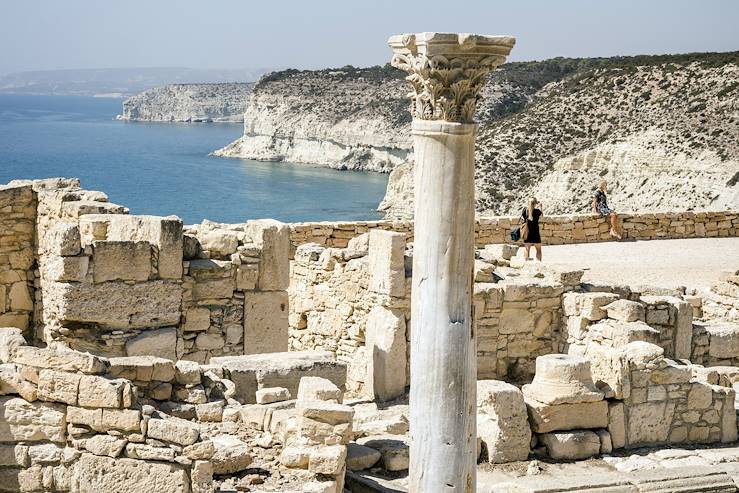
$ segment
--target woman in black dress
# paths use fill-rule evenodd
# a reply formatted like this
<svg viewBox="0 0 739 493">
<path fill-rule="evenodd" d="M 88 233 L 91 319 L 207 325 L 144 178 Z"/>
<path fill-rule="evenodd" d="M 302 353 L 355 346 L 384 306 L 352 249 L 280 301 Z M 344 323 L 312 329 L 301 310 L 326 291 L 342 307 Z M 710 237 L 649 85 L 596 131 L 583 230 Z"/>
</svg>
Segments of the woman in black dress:
<svg viewBox="0 0 739 493">
<path fill-rule="evenodd" d="M 528 206 L 523 209 L 521 217 L 526 221 L 528 232 L 525 238 L 523 238 L 525 250 L 525 256 L 527 260 L 531 260 L 530 255 L 530 249 L 532 245 L 536 248 L 536 260 L 542 261 L 542 247 L 539 226 L 539 220 L 543 214 L 541 209 L 541 205 L 536 198 L 531 197 L 528 202 Z"/>
<path fill-rule="evenodd" d="M 611 227 L 610 232 L 611 236 L 621 240 L 622 238 L 618 231 L 617 215 L 615 211 L 608 206 L 606 194 L 606 190 L 607 184 L 605 180 L 601 180 L 597 189 L 593 197 L 592 208 L 593 206 L 593 212 L 604 218 L 609 216 Z"/>
</svg>

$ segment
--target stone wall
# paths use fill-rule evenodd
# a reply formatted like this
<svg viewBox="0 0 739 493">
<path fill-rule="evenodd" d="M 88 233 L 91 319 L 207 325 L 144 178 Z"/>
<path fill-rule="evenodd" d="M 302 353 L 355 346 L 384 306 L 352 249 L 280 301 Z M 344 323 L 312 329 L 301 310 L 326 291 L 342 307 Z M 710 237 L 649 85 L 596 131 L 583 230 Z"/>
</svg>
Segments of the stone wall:
<svg viewBox="0 0 739 493">
<path fill-rule="evenodd" d="M 0 186 L 0 326 L 17 327 L 26 331 L 32 323 L 33 305 L 32 292 L 33 288 L 34 232 L 34 225 L 36 213 L 36 200 L 31 186 L 27 184 Z"/>
<path fill-rule="evenodd" d="M 739 236 L 739 211 L 721 211 L 716 212 L 673 212 L 618 215 L 622 222 L 625 238 L 639 239 L 693 238 Z M 350 239 L 373 229 L 390 230 L 405 233 L 408 241 L 412 243 L 412 221 L 395 220 L 374 221 L 297 223 L 290 224 L 292 247 L 307 243 L 314 243 L 329 247 L 345 248 Z M 544 244 L 565 244 L 607 241 L 611 239 L 607 220 L 593 215 L 564 215 L 546 216 L 541 221 L 541 234 Z M 517 225 L 518 217 L 478 217 L 476 223 L 476 242 L 479 247 L 489 244 L 509 243 L 511 229 Z"/>
</svg>

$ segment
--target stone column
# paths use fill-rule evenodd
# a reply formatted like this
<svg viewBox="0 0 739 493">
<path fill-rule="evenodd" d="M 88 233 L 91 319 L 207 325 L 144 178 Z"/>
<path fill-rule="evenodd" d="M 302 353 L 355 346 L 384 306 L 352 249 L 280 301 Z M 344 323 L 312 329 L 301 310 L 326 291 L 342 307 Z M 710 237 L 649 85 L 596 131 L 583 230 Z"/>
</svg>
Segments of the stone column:
<svg viewBox="0 0 739 493">
<path fill-rule="evenodd" d="M 392 65 L 409 73 L 407 80 L 412 84 L 411 103 L 415 157 L 415 201 L 411 347 L 411 393 L 410 397 L 411 437 L 409 486 L 411 493 L 475 492 L 476 444 L 476 337 L 472 322 L 472 294 L 474 249 L 474 141 L 476 129 L 473 118 L 477 102 L 490 70 L 503 63 L 516 41 L 512 37 L 441 33 L 421 33 L 392 36 L 388 42 L 394 53 Z"/>
</svg>

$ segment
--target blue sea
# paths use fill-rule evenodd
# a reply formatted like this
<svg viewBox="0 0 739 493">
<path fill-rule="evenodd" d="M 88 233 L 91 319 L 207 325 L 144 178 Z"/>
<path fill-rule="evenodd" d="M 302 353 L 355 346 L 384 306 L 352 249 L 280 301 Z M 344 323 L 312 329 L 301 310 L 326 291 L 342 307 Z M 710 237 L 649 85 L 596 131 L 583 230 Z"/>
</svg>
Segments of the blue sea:
<svg viewBox="0 0 739 493">
<path fill-rule="evenodd" d="M 187 124 L 126 122 L 113 120 L 121 110 L 121 99 L 54 96 L 0 95 L 0 184 L 19 178 L 38 178 L 60 176 L 81 178 L 83 188 L 104 191 L 113 202 L 129 207 L 132 214 L 177 215 L 187 224 L 199 222 L 205 218 L 219 222 L 242 222 L 249 219 L 269 217 L 288 222 L 330 220 L 357 220 L 379 218 L 375 209 L 383 197 L 388 176 L 376 173 L 343 171 L 301 164 L 273 163 L 212 157 L 207 154 L 238 138 L 242 132 L 242 124 Z"/>
</svg>

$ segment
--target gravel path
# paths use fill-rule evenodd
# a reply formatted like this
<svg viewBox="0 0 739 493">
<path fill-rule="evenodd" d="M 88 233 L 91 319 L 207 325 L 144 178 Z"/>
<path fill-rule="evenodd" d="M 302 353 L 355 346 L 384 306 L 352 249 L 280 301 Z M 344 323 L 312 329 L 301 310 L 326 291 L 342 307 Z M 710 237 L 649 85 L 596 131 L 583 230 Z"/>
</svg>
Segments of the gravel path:
<svg viewBox="0 0 739 493">
<path fill-rule="evenodd" d="M 701 238 L 695 239 L 610 242 L 585 244 L 550 246 L 543 246 L 543 263 L 586 269 L 583 280 L 587 282 L 604 282 L 631 285 L 650 285 L 666 287 L 683 286 L 695 288 L 709 287 L 718 277 L 721 271 L 739 269 L 739 238 Z"/>
</svg>

